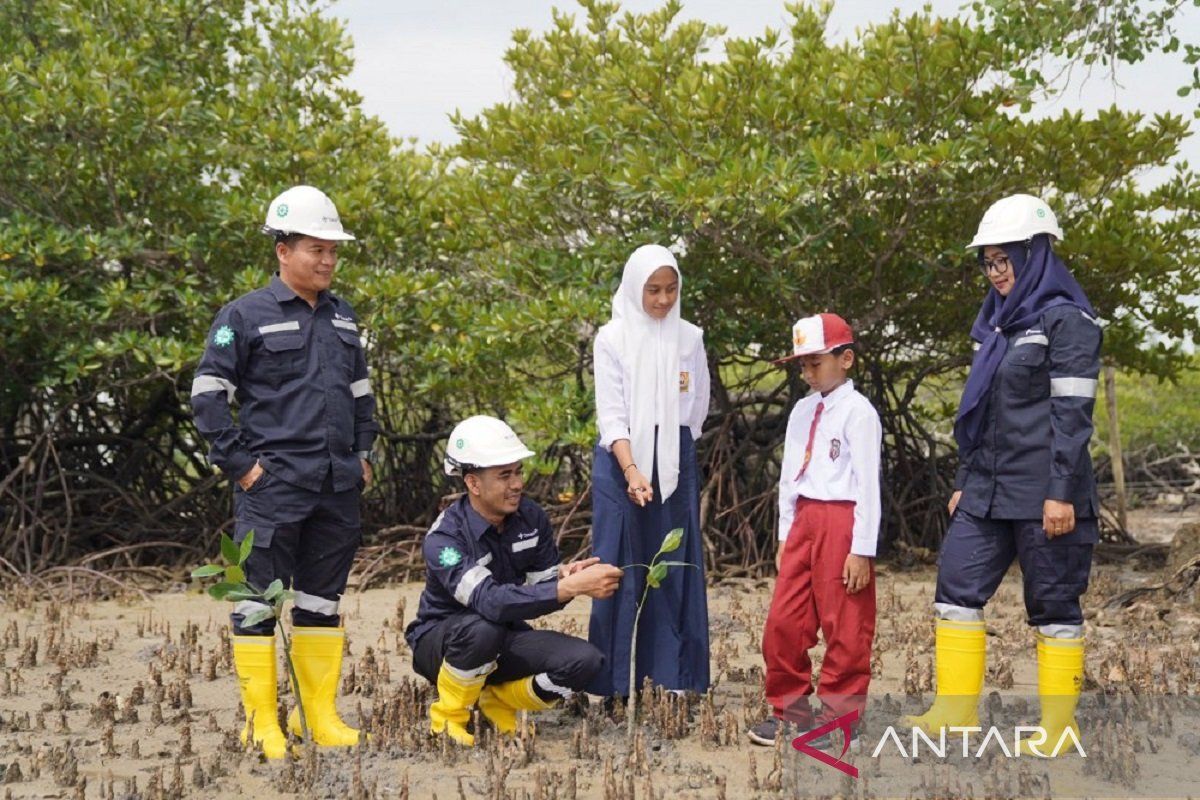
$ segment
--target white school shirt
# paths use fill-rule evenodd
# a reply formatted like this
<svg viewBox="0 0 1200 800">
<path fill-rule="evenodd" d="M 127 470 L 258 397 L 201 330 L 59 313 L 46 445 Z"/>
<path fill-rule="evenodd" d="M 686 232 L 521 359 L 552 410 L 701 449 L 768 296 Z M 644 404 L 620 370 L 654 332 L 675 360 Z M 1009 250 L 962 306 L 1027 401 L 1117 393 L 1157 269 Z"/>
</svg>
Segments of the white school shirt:
<svg viewBox="0 0 1200 800">
<path fill-rule="evenodd" d="M 851 554 L 874 558 L 876 553 L 881 514 L 880 469 L 882 430 L 878 414 L 867 399 L 854 389 L 853 381 L 848 380 L 826 397 L 814 392 L 797 402 L 790 415 L 786 433 L 779 489 L 779 541 L 786 540 L 792 526 L 797 498 L 830 501 L 851 501 L 855 503 Z M 796 478 L 802 467 L 812 421 L 819 402 L 824 402 L 824 408 L 815 432 L 811 460 L 803 476 Z"/>
<path fill-rule="evenodd" d="M 625 382 L 619 351 L 611 339 L 609 328 L 602 328 L 594 343 L 594 377 L 597 418 L 601 446 L 611 451 L 613 442 L 622 439 L 630 439 L 629 412 L 631 387 Z M 709 410 L 710 396 L 710 378 L 703 339 L 690 353 L 680 353 L 679 360 L 680 375 L 679 388 L 679 424 L 690 428 L 693 440 L 698 439 Z M 639 466 L 648 477 L 650 470 Z"/>
</svg>

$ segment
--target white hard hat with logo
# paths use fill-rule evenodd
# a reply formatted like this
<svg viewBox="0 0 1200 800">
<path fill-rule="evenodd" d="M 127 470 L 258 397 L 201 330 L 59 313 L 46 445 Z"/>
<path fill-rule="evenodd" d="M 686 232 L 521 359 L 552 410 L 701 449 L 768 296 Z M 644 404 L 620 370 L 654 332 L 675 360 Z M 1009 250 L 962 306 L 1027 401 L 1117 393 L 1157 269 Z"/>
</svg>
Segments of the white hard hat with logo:
<svg viewBox="0 0 1200 800">
<path fill-rule="evenodd" d="M 1058 241 L 1063 240 L 1063 233 L 1054 213 L 1046 203 L 1039 198 L 1026 194 L 1014 194 L 992 204 L 985 213 L 979 225 L 977 233 L 967 248 L 972 249 L 990 245 L 1000 245 L 1008 243 L 1029 241 L 1036 235 L 1044 233 L 1051 235 Z"/>
<path fill-rule="evenodd" d="M 343 229 L 338 212 L 330 198 L 322 191 L 312 186 L 300 185 L 286 190 L 271 201 L 262 231 L 268 235 L 289 234 L 299 234 L 329 241 L 354 241 L 355 237 Z"/>
<path fill-rule="evenodd" d="M 511 427 L 501 420 L 491 416 L 479 415 L 461 421 L 453 430 L 447 443 L 444 467 L 447 475 L 461 475 L 467 469 L 508 465 L 536 455 L 525 447 Z"/>
</svg>

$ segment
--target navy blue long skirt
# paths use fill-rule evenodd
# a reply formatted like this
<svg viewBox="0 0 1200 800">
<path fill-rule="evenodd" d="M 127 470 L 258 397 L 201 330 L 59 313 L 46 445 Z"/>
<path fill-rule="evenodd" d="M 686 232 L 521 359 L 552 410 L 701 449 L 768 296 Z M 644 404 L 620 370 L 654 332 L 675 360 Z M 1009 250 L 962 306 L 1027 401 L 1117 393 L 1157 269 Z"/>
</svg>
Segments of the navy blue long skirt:
<svg viewBox="0 0 1200 800">
<path fill-rule="evenodd" d="M 593 554 L 604 562 L 618 566 L 649 562 L 670 530 L 681 527 L 685 530 L 682 545 L 663 560 L 682 561 L 697 565 L 671 567 L 659 588 L 650 590 L 640 619 L 637 661 L 637 687 L 649 676 L 655 684 L 668 689 L 706 692 L 710 685 L 709 638 L 704 561 L 699 520 L 699 482 L 694 444 L 688 427 L 680 427 L 680 473 L 677 489 L 664 506 L 661 497 L 657 472 L 651 477 L 656 500 L 642 508 L 629 501 L 617 458 L 599 445 L 593 451 Z M 586 691 L 603 696 L 628 695 L 630 655 L 634 617 L 644 588 L 647 569 L 627 569 L 617 592 L 611 598 L 593 601 L 588 638 L 606 657 L 606 665 L 595 677 Z"/>
</svg>

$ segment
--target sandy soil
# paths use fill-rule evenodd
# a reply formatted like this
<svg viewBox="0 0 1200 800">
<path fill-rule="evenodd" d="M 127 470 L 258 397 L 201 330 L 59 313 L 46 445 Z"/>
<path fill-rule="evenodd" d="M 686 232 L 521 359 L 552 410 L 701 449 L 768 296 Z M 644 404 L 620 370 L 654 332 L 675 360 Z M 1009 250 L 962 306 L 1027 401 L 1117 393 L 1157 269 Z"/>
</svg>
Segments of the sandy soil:
<svg viewBox="0 0 1200 800">
<path fill-rule="evenodd" d="M 136 600 L 59 604 L 11 590 L 0 603 L 0 791 L 6 797 L 54 798 L 305 797 L 572 798 L 886 796 L 1019 796 L 1195 794 L 1200 767 L 1200 739 L 1189 739 L 1182 722 L 1138 755 L 1114 756 L 1120 742 L 1097 736 L 1090 759 L 1058 758 L 1053 775 L 1028 761 L 995 786 L 967 785 L 945 763 L 900 758 L 871 760 L 867 751 L 845 757 L 864 771 L 857 782 L 781 744 L 775 751 L 750 745 L 743 731 L 763 716 L 759 639 L 772 582 L 730 581 L 710 588 L 713 675 L 716 683 L 710 698 L 693 705 L 690 721 L 674 702 L 660 697 L 631 747 L 621 721 L 606 718 L 599 706 L 544 712 L 514 740 L 485 739 L 473 751 L 459 751 L 424 734 L 429 688 L 414 677 L 401 632 L 417 606 L 418 584 L 348 594 L 343 606 L 351 641 L 343 675 L 342 716 L 373 732 L 370 744 L 351 751 L 303 749 L 288 763 L 268 763 L 237 743 L 240 717 L 226 634 L 226 607 L 189 587 Z M 1159 576 L 1098 565 L 1087 600 L 1089 626 L 1086 691 L 1195 696 L 1200 688 L 1200 619 L 1193 608 L 1145 599 L 1126 609 L 1103 609 L 1105 599 Z M 932 565 L 898 573 L 883 566 L 878 577 L 879 614 L 872 693 L 914 710 L 928 703 L 933 678 L 933 638 L 929 612 L 934 576 Z M 1019 573 L 1013 569 L 989 609 L 989 688 L 1019 700 L 1037 694 L 1033 635 L 1024 624 Z M 578 634 L 585 631 L 589 604 L 577 601 L 545 625 Z M 886 724 L 872 714 L 864 740 L 873 748 Z"/>
</svg>

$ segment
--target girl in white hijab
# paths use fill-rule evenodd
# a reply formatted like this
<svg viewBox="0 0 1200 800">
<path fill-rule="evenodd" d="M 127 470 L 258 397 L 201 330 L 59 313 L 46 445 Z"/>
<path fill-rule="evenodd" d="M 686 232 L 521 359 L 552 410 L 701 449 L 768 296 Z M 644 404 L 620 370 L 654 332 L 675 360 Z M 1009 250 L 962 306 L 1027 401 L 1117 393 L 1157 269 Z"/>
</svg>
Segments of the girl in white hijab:
<svg viewBox="0 0 1200 800">
<path fill-rule="evenodd" d="M 600 436 L 593 462 L 593 553 L 604 563 L 619 565 L 649 562 L 670 530 L 683 527 L 684 541 L 670 558 L 697 566 L 672 568 L 659 588 L 649 593 L 639 624 L 637 686 L 648 677 L 666 689 L 705 692 L 709 687 L 708 626 L 699 513 L 699 480 L 694 445 L 708 412 L 710 383 L 702 330 L 681 318 L 679 298 L 683 280 L 676 260 L 667 248 L 647 244 L 635 250 L 626 263 L 620 287 L 612 300 L 612 320 L 601 328 L 593 345 L 597 418 Z M 593 603 L 588 639 L 606 655 L 606 663 L 588 690 L 607 697 L 627 695 L 633 619 L 644 587 L 645 569 L 628 570 L 616 595 Z"/>
</svg>

